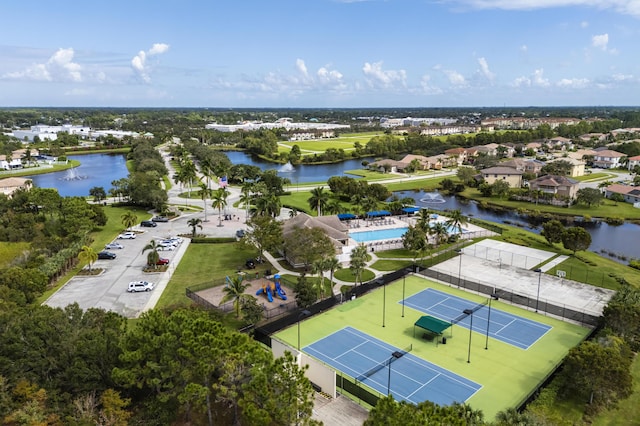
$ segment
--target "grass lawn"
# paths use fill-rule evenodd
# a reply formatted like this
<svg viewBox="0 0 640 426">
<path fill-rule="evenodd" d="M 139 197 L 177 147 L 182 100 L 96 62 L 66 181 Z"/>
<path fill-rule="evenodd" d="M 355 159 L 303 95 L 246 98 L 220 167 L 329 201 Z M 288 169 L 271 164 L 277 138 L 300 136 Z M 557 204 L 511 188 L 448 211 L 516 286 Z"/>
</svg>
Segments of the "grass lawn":
<svg viewBox="0 0 640 426">
<path fill-rule="evenodd" d="M 516 210 L 520 209 L 528 211 L 536 211 L 545 212 L 562 215 L 574 216 L 609 217 L 617 217 L 627 219 L 640 219 L 640 209 L 634 208 L 632 204 L 622 202 L 617 203 L 605 198 L 600 206 L 589 207 L 582 205 L 573 205 L 569 207 L 564 207 L 541 204 L 536 205 L 528 202 L 514 201 L 492 197 L 489 198 L 481 196 L 480 192 L 475 188 L 466 188 L 460 195 L 466 198 L 477 200 L 478 202 L 497 205 L 511 209 Z"/>
<path fill-rule="evenodd" d="M 572 179 L 582 182 L 587 181 L 595 181 L 599 180 L 612 179 L 617 177 L 617 175 L 609 173 L 601 172 L 597 172 L 599 173 L 593 173 L 581 176 L 572 177 Z"/>
<path fill-rule="evenodd" d="M 347 282 L 351 282 L 355 283 L 356 277 L 349 268 L 345 268 L 338 270 L 334 273 L 334 277 L 339 280 Z M 366 282 L 371 280 L 375 278 L 375 274 L 371 270 L 365 269 L 362 271 L 361 278 L 362 282 Z"/>
<path fill-rule="evenodd" d="M 382 134 L 375 132 L 366 132 L 364 133 L 350 133 L 341 135 L 337 138 L 313 140 L 293 141 L 281 141 L 278 145 L 278 152 L 289 152 L 294 144 L 299 146 L 303 156 L 315 153 L 321 153 L 330 148 L 342 149 L 348 152 L 353 151 L 355 142 L 359 142 L 363 147 L 374 137 Z"/>
<path fill-rule="evenodd" d="M 481 389 L 467 401 L 473 408 L 482 410 L 488 420 L 494 419 L 496 412 L 519 405 L 564 357 L 569 350 L 581 342 L 588 333 L 588 329 L 523 310 L 499 301 L 493 303 L 492 308 L 504 311 L 553 327 L 526 351 L 490 337 L 486 351 L 484 333 L 473 332 L 470 353 L 471 362 L 467 363 L 469 344 L 469 329 L 455 325 L 444 333 L 447 338 L 447 345 L 430 342 L 414 336 L 413 323 L 424 314 L 405 306 L 405 317 L 401 316 L 403 280 L 399 280 L 383 289 L 378 289 L 353 301 L 347 302 L 301 322 L 301 347 L 306 346 L 345 327 L 350 326 L 399 348 L 404 348 L 413 345 L 412 354 L 482 385 Z M 482 297 L 436 283 L 418 276 L 408 275 L 406 279 L 406 293 L 407 297 L 429 287 L 479 303 L 487 300 Z M 276 334 L 275 337 L 293 347 L 297 346 L 297 327 L 294 325 Z M 383 311 L 383 298 L 386 298 L 385 327 L 381 327 Z"/>
<path fill-rule="evenodd" d="M 374 170 L 360 169 L 345 171 L 345 174 L 348 174 L 361 177 L 366 180 L 369 181 L 383 180 L 398 179 L 402 178 L 403 176 L 393 174 L 383 173 Z"/>
<path fill-rule="evenodd" d="M 404 258 L 413 259 L 415 255 L 414 253 L 408 250 L 404 249 L 394 249 L 390 250 L 378 252 L 376 254 L 378 258 Z"/>
<path fill-rule="evenodd" d="M 171 278 L 156 307 L 160 308 L 179 306 L 187 306 L 191 304 L 191 300 L 186 297 L 186 288 L 210 284 L 212 286 L 225 284 L 225 277 L 235 275 L 238 269 L 242 269 L 246 259 L 255 257 L 257 251 L 244 248 L 237 242 L 218 244 L 190 244 L 186 252 Z M 257 266 L 251 273 L 258 271 L 262 274 L 266 269 L 274 269 L 268 262 Z"/>
<path fill-rule="evenodd" d="M 404 268 L 413 264 L 413 260 L 403 260 L 387 259 L 383 259 L 377 261 L 371 265 L 372 268 L 381 271 L 395 271 Z"/>
</svg>

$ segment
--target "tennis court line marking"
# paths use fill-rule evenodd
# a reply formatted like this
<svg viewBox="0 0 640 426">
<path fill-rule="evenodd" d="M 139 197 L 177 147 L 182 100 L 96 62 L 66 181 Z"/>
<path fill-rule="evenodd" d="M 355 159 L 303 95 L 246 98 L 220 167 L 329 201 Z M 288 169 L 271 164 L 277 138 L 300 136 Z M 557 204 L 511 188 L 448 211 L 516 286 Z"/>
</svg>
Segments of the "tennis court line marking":
<svg viewBox="0 0 640 426">
<path fill-rule="evenodd" d="M 515 322 L 516 322 L 516 319 L 512 319 L 512 321 L 502 326 L 499 330 L 495 332 L 496 336 L 498 334 L 506 328 Z"/>
<path fill-rule="evenodd" d="M 404 397 L 407 400 L 416 404 L 422 401 L 414 401 L 411 396 L 425 387 L 434 380 L 441 376 L 452 382 L 456 382 L 465 387 L 473 391 L 473 392 L 465 401 L 477 393 L 483 386 L 479 384 L 477 388 L 466 383 L 458 379 L 459 377 L 476 384 L 476 383 L 445 368 L 432 363 L 426 363 L 420 358 L 414 356 L 406 358 L 407 362 L 417 365 L 420 368 L 434 374 L 435 375 L 426 382 L 421 382 L 396 370 L 396 374 L 403 377 L 416 384 L 421 385 L 413 392 L 407 396 L 398 391 L 393 391 L 396 395 Z M 336 359 L 350 352 L 357 354 L 362 357 L 369 359 L 379 364 L 377 360 L 371 358 L 360 352 L 349 349 L 334 358 L 327 356 L 324 352 L 308 347 L 328 337 L 341 332 L 346 332 L 365 340 L 365 341 L 355 346 L 360 347 L 369 342 L 386 351 L 399 348 L 377 339 L 372 341 L 369 337 L 374 337 L 350 326 L 346 326 L 318 340 L 304 348 L 307 353 L 313 352 L 323 358 L 330 359 L 337 364 L 343 367 L 342 371 L 345 373 L 355 373 L 351 376 L 355 378 L 367 372 L 358 372 Z M 381 383 L 371 376 L 364 379 L 370 383 L 374 383 L 383 388 L 385 384 Z"/>
</svg>

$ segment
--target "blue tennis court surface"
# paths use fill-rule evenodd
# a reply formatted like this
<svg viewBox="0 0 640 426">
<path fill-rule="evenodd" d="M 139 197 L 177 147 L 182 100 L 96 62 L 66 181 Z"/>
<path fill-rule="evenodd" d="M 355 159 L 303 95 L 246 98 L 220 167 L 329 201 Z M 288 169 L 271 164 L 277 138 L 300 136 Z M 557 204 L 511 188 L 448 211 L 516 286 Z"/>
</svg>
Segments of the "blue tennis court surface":
<svg viewBox="0 0 640 426">
<path fill-rule="evenodd" d="M 428 400 L 440 405 L 449 405 L 455 402 L 464 402 L 479 390 L 482 386 L 452 372 L 407 353 L 390 364 L 388 362 L 392 358 L 392 353 L 402 350 L 351 327 L 346 327 L 303 348 L 304 352 L 320 360 L 351 377 L 356 378 L 385 396 L 389 390 L 396 400 L 405 400 L 415 404 Z M 381 365 L 385 366 L 365 379 L 363 375 Z"/>
<path fill-rule="evenodd" d="M 489 336 L 522 349 L 527 349 L 551 329 L 553 327 L 493 308 L 490 312 L 490 319 L 488 306 L 484 306 L 473 314 L 473 331 L 484 334 L 487 332 L 487 320 L 491 319 L 488 327 Z M 451 321 L 461 315 L 465 309 L 472 309 L 478 305 L 477 303 L 429 288 L 405 299 L 405 305 L 412 308 L 445 321 Z M 469 329 L 471 320 L 471 315 L 462 320 L 457 324 Z"/>
</svg>

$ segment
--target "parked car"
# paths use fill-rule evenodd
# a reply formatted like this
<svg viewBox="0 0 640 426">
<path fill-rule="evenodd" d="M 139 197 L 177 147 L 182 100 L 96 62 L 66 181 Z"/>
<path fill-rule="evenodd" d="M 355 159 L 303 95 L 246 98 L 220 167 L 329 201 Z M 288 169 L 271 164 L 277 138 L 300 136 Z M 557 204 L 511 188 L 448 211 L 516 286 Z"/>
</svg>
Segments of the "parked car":
<svg viewBox="0 0 640 426">
<path fill-rule="evenodd" d="M 173 251 L 175 248 L 175 246 L 171 244 L 164 244 L 160 243 L 156 245 L 156 250 L 159 251 Z"/>
<path fill-rule="evenodd" d="M 134 292 L 149 291 L 153 290 L 154 286 L 154 284 L 149 282 L 143 281 L 134 281 L 129 283 L 127 290 L 129 292 Z"/>
<path fill-rule="evenodd" d="M 254 261 L 253 259 L 249 259 L 245 262 L 245 266 L 249 269 L 255 269 L 256 266 Z"/>
<path fill-rule="evenodd" d="M 162 257 L 157 260 L 156 265 L 162 266 L 163 265 L 168 265 L 170 261 L 166 258 L 162 258 Z"/>
<path fill-rule="evenodd" d="M 153 221 L 148 220 L 142 221 L 140 225 L 142 227 L 156 227 L 157 225 L 158 224 Z"/>
<path fill-rule="evenodd" d="M 167 222 L 170 220 L 167 217 L 163 216 L 156 216 L 152 218 L 153 223 L 154 222 Z"/>
<path fill-rule="evenodd" d="M 115 253 L 107 251 L 102 251 L 98 253 L 98 259 L 107 259 L 111 260 L 116 258 L 117 256 Z"/>
<path fill-rule="evenodd" d="M 119 239 L 135 239 L 136 237 L 136 233 L 134 232 L 126 232 L 124 233 L 119 235 L 118 238 Z"/>
<path fill-rule="evenodd" d="M 106 250 L 118 249 L 122 249 L 125 247 L 121 244 L 116 242 L 111 242 L 113 243 L 106 244 L 105 247 Z"/>
</svg>

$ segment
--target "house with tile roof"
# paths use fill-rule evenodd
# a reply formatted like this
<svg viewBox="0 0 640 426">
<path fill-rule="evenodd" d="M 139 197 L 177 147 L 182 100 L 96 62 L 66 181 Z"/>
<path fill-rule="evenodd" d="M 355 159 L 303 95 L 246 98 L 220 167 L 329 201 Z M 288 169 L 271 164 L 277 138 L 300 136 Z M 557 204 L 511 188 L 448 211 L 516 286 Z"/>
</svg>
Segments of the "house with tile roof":
<svg viewBox="0 0 640 426">
<path fill-rule="evenodd" d="M 628 158 L 628 162 L 627 166 L 629 171 L 632 171 L 636 166 L 640 166 L 640 154 L 639 156 L 635 156 L 631 157 Z"/>
<path fill-rule="evenodd" d="M 600 151 L 596 150 L 593 163 L 594 167 L 599 167 L 605 169 L 616 168 L 621 166 L 621 159 L 627 155 L 616 151 L 605 149 Z"/>
<path fill-rule="evenodd" d="M 628 185 L 613 184 L 605 188 L 605 197 L 610 199 L 613 194 L 619 194 L 623 196 L 625 202 L 631 203 L 635 205 L 636 203 L 640 203 L 640 187 L 636 187 Z"/>
<path fill-rule="evenodd" d="M 30 190 L 33 186 L 32 180 L 20 177 L 8 177 L 10 178 L 0 179 L 0 192 L 10 197 L 11 197 L 14 192 L 21 189 Z"/>
<path fill-rule="evenodd" d="M 482 169 L 480 173 L 482 177 L 487 184 L 492 184 L 497 181 L 502 180 L 507 182 L 511 188 L 520 188 L 522 185 L 522 176 L 524 172 L 510 167 L 498 166 Z"/>
<path fill-rule="evenodd" d="M 530 181 L 529 186 L 532 191 L 539 190 L 545 193 L 554 195 L 554 197 L 559 198 L 574 199 L 579 189 L 579 182 L 566 176 L 552 175 L 545 175 Z"/>
</svg>

